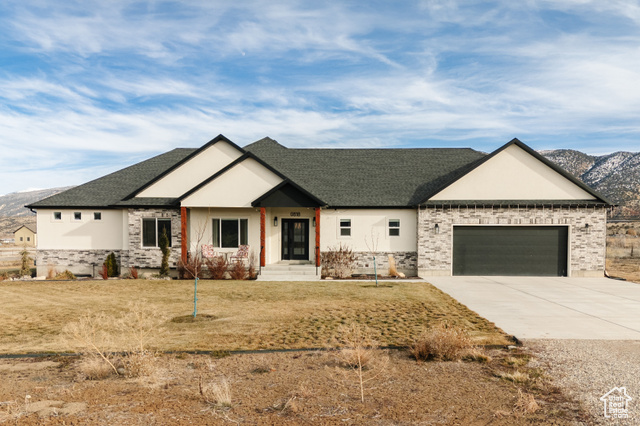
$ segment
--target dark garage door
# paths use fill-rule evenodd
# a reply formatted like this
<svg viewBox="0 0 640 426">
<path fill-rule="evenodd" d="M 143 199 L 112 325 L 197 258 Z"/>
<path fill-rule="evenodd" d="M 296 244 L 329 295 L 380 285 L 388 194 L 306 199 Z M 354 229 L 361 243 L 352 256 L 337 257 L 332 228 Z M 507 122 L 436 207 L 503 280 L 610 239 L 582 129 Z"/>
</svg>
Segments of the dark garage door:
<svg viewBox="0 0 640 426">
<path fill-rule="evenodd" d="M 493 275 L 534 276 L 567 276 L 567 257 L 568 227 L 535 227 L 507 226 L 465 227 L 454 227 L 453 248 L 453 275 Z"/>
</svg>

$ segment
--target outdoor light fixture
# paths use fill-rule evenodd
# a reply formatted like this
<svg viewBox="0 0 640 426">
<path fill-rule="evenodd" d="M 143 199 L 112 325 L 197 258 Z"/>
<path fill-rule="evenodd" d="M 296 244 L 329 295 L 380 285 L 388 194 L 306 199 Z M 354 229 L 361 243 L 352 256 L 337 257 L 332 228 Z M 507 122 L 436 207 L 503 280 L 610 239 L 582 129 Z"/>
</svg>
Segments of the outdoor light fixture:
<svg viewBox="0 0 640 426">
<path fill-rule="evenodd" d="M 585 227 L 585 231 L 586 233 L 590 233 L 590 225 L 587 223 L 586 222 L 584 229 Z"/>
<path fill-rule="evenodd" d="M 439 234 L 440 232 L 440 228 L 438 224 L 435 224 L 434 230 L 436 234 Z"/>
<path fill-rule="evenodd" d="M 317 218 L 313 217 L 312 222 L 312 226 L 315 227 L 316 227 L 316 219 Z"/>
<path fill-rule="evenodd" d="M 278 219 L 276 215 L 274 218 L 274 227 L 277 227 L 278 225 Z"/>
</svg>

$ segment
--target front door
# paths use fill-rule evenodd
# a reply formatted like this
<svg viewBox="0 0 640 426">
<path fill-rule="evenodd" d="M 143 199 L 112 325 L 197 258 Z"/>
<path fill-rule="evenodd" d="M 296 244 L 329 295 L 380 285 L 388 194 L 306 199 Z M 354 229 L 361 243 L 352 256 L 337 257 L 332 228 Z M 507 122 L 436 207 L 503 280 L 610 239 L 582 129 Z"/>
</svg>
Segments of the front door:
<svg viewBox="0 0 640 426">
<path fill-rule="evenodd" d="M 309 260 L 309 219 L 282 219 L 282 260 Z"/>
</svg>

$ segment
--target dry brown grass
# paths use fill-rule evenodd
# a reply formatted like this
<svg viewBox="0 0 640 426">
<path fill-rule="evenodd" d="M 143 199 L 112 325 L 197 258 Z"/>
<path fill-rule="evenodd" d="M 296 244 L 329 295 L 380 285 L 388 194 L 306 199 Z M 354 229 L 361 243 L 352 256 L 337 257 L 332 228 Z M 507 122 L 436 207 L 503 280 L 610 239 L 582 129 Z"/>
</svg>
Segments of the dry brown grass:
<svg viewBox="0 0 640 426">
<path fill-rule="evenodd" d="M 108 378 L 116 373 L 107 362 L 99 356 L 89 354 L 82 357 L 82 359 L 78 362 L 77 367 L 81 377 L 88 380 L 102 380 Z"/>
<path fill-rule="evenodd" d="M 119 318 L 129 310 L 127 302 L 144 297 L 149 307 L 163 314 L 165 331 L 156 340 L 152 349 L 165 350 L 221 350 L 325 347 L 342 324 L 356 323 L 366 325 L 372 330 L 373 338 L 383 345 L 405 345 L 414 340 L 424 327 L 444 320 L 467 330 L 474 344 L 508 344 L 507 336 L 489 322 L 428 283 L 393 283 L 386 287 L 373 288 L 371 283 L 355 282 L 293 282 L 217 281 L 201 280 L 198 285 L 198 312 L 204 315 L 211 315 L 211 321 L 172 322 L 171 318 L 188 315 L 193 309 L 193 281 L 97 280 L 68 282 L 0 282 L 0 300 L 8 301 L 0 311 L 0 353 L 15 353 L 31 351 L 67 351 L 75 348 L 57 339 L 65 324 L 75 321 L 90 309 L 101 312 L 112 318 Z"/>
<path fill-rule="evenodd" d="M 518 388 L 518 398 L 514 406 L 514 413 L 517 415 L 525 415 L 534 413 L 540 409 L 539 405 L 532 394 L 527 393 Z"/>
<path fill-rule="evenodd" d="M 445 322 L 441 322 L 436 326 L 426 330 L 421 334 L 410 347 L 410 353 L 419 361 L 439 360 L 448 361 L 454 361 L 459 360 L 473 348 L 473 343 L 467 331 L 463 328 L 455 325 L 451 325 Z"/>
<path fill-rule="evenodd" d="M 232 404 L 231 391 L 230 385 L 226 379 L 222 378 L 216 381 L 206 382 L 201 375 L 199 382 L 199 393 L 203 400 L 217 409 L 226 409 L 231 408 Z"/>
<path fill-rule="evenodd" d="M 372 338 L 370 329 L 365 326 L 353 323 L 348 325 L 344 325 L 338 328 L 336 339 L 337 343 L 340 347 L 335 353 L 339 361 L 345 369 L 353 374 L 344 376 L 348 380 L 351 376 L 356 382 L 360 391 L 360 400 L 364 403 L 365 388 L 369 383 L 374 381 L 387 371 L 389 358 L 379 350 L 378 343 Z"/>
</svg>

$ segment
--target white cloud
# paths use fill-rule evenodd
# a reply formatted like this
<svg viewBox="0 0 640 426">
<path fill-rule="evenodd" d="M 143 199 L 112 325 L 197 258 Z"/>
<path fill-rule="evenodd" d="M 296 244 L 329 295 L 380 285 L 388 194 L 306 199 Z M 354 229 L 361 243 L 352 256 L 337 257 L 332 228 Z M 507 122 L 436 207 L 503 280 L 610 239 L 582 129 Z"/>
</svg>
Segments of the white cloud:
<svg viewBox="0 0 640 426">
<path fill-rule="evenodd" d="M 617 141 L 624 147 L 640 135 L 636 117 L 640 114 L 639 6 L 634 2 L 568 1 L 487 2 L 425 1 L 414 4 L 368 6 L 335 1 L 313 5 L 302 2 L 185 2 L 172 9 L 164 2 L 90 1 L 52 2 L 31 0 L 0 5 L 1 38 L 12 42 L 8 51 L 30 66 L 9 59 L 0 77 L 1 168 L 21 174 L 22 187 L 10 179 L 0 179 L 0 193 L 51 182 L 51 186 L 76 184 L 136 160 L 179 146 L 199 146 L 220 132 L 242 145 L 268 135 L 290 146 L 375 146 L 412 145 L 424 140 L 439 145 L 454 144 L 490 150 L 516 136 L 546 146 L 557 140 L 587 149 L 591 140 Z M 30 165 L 16 166 L 27 148 L 30 153 Z"/>
</svg>

